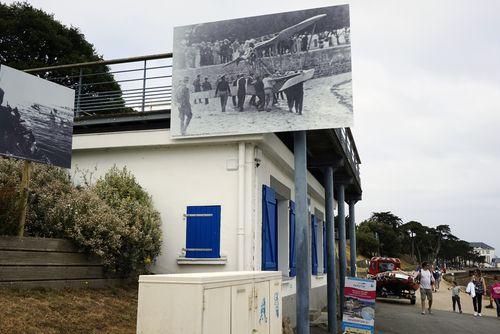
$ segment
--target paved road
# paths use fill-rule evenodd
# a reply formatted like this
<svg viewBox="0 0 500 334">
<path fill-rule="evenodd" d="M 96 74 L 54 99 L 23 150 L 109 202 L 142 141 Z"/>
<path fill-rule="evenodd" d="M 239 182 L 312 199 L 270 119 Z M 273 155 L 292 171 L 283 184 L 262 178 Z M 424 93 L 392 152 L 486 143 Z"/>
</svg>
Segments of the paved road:
<svg viewBox="0 0 500 334">
<path fill-rule="evenodd" d="M 376 334 L 435 334 L 447 333 L 460 334 L 487 334 L 500 333 L 500 320 L 495 317 L 485 317 L 479 318 L 469 314 L 462 314 L 454 313 L 449 311 L 435 310 L 432 315 L 420 315 L 420 310 L 418 305 L 411 306 L 407 301 L 402 302 L 396 301 L 379 301 L 378 299 L 376 309 Z"/>
</svg>

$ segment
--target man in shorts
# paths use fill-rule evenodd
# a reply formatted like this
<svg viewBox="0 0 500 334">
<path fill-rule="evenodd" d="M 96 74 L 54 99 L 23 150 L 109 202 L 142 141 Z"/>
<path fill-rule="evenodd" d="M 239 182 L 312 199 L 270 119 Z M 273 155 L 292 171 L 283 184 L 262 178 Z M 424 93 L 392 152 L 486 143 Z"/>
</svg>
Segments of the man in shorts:
<svg viewBox="0 0 500 334">
<path fill-rule="evenodd" d="M 181 121 L 180 127 L 181 129 L 181 134 L 184 135 L 186 134 L 186 130 L 189 125 L 192 115 L 190 100 L 190 94 L 189 89 L 187 86 L 189 82 L 189 78 L 185 77 L 176 93 L 176 97 L 179 108 L 179 117 Z"/>
<path fill-rule="evenodd" d="M 417 272 L 415 279 L 420 282 L 421 305 L 422 309 L 421 314 L 425 315 L 425 304 L 426 298 L 428 301 L 428 314 L 432 314 L 431 308 L 432 310 L 433 294 L 433 285 L 435 284 L 435 280 L 427 262 L 423 262 L 420 271 Z"/>
</svg>

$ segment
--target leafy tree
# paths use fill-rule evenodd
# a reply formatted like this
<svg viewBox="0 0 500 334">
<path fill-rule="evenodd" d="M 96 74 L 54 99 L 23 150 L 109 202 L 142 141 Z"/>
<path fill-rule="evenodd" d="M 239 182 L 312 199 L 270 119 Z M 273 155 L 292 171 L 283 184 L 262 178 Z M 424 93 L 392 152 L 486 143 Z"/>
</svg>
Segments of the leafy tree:
<svg viewBox="0 0 500 334">
<path fill-rule="evenodd" d="M 21 70 L 67 64 L 72 64 L 102 60 L 92 44 L 88 42 L 78 28 L 66 26 L 55 20 L 53 16 L 33 7 L 26 2 L 17 2 L 10 5 L 0 3 L 0 63 Z M 91 98 L 103 97 L 98 92 L 113 91 L 121 94 L 121 88 L 109 72 L 109 68 L 103 65 L 88 67 L 82 67 L 84 77 L 81 94 L 87 94 Z M 63 85 L 75 88 L 79 80 L 79 68 L 65 69 L 41 72 L 35 74 Z M 106 102 L 118 105 L 117 109 L 125 103 L 118 93 L 117 97 L 108 98 Z M 97 82 L 107 82 L 104 84 L 94 84 Z"/>
</svg>

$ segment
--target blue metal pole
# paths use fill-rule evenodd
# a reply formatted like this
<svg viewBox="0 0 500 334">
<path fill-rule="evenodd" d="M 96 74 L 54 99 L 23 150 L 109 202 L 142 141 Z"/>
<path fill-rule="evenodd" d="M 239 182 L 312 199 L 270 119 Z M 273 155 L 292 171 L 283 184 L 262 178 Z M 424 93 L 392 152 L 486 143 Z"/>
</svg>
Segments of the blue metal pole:
<svg viewBox="0 0 500 334">
<path fill-rule="evenodd" d="M 344 184 L 338 184 L 338 194 L 337 198 L 338 202 L 338 218 L 339 240 L 339 267 L 340 271 L 339 275 L 340 283 L 339 291 L 340 305 L 340 312 L 342 316 L 344 305 L 344 295 L 345 279 L 347 272 L 346 243 L 346 237 L 345 214 L 345 188 Z"/>
<path fill-rule="evenodd" d="M 356 277 L 357 250 L 356 249 L 356 235 L 355 212 L 355 207 L 356 201 L 352 200 L 349 203 L 349 225 L 350 247 L 350 274 L 352 277 Z"/>
<path fill-rule="evenodd" d="M 297 273 L 296 278 L 296 307 L 297 329 L 297 334 L 310 334 L 309 319 L 309 303 L 310 271 L 311 268 L 308 253 L 308 215 L 307 192 L 307 169 L 306 136 L 306 131 L 298 131 L 294 133 L 294 167 L 295 189 L 296 215 L 296 244 L 295 248 Z"/>
<path fill-rule="evenodd" d="M 325 173 L 325 199 L 326 201 L 325 205 L 326 211 L 326 231 L 327 263 L 327 289 L 328 311 L 328 325 L 329 333 L 334 334 L 338 334 L 337 313 L 336 279 L 335 231 L 334 220 L 334 190 L 333 167 L 327 167 Z"/>
</svg>

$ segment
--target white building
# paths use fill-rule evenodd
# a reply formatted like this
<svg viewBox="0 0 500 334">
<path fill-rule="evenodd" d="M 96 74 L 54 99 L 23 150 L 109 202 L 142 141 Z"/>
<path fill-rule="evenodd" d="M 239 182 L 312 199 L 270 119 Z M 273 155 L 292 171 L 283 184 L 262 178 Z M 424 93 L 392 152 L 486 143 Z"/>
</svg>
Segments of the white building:
<svg viewBox="0 0 500 334">
<path fill-rule="evenodd" d="M 484 260 L 485 259 L 483 264 L 489 266 L 493 265 L 493 260 L 496 256 L 495 255 L 495 249 L 492 247 L 482 242 L 469 242 L 470 246 L 473 247 L 474 252 L 481 256 L 484 256 Z"/>
<path fill-rule="evenodd" d="M 114 165 L 128 168 L 140 183 L 152 196 L 155 207 L 161 213 L 163 241 L 161 253 L 152 269 L 156 273 L 169 273 L 248 270 L 280 270 L 283 275 L 284 314 L 294 321 L 295 307 L 294 249 L 290 231 L 294 223 L 293 139 L 291 133 L 218 137 L 207 139 L 193 139 L 171 140 L 169 130 L 170 112 L 150 112 L 116 118 L 96 118 L 77 122 L 74 129 L 72 169 L 78 181 L 80 171 L 89 171 L 97 178 Z M 360 198 L 359 159 L 350 129 L 308 131 L 308 157 L 309 163 L 308 190 L 311 218 L 309 253 L 312 261 L 310 303 L 311 309 L 321 309 L 327 304 L 324 239 L 325 193 L 322 168 L 341 158 L 345 163 L 335 171 L 334 180 L 346 182 L 346 200 Z"/>
</svg>

